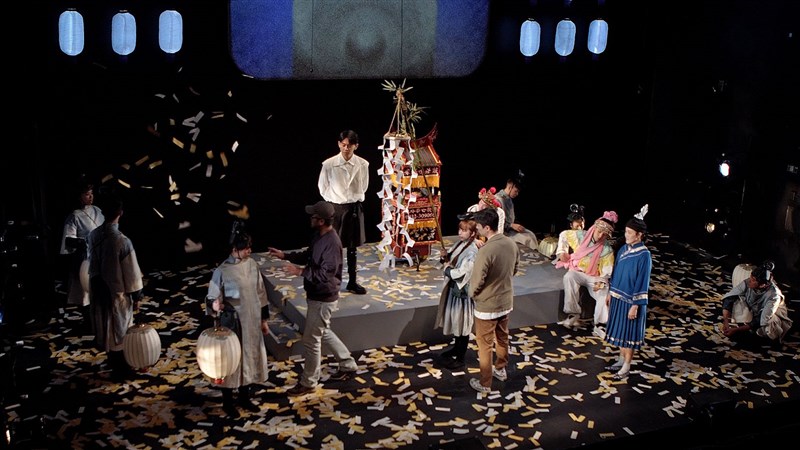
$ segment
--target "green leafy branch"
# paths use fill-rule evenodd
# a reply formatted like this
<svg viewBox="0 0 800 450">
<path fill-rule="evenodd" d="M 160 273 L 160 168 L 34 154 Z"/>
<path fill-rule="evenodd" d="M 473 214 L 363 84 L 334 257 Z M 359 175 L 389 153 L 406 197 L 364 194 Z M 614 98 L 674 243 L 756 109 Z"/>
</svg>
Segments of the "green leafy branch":
<svg viewBox="0 0 800 450">
<path fill-rule="evenodd" d="M 416 137 L 414 124 L 419 122 L 424 111 L 428 107 L 422 107 L 414 103 L 407 100 L 404 95 L 414 87 L 408 86 L 407 88 L 405 78 L 402 83 L 398 84 L 390 80 L 384 80 L 382 86 L 383 90 L 394 92 L 393 101 L 395 105 L 395 110 L 387 134 L 392 134 L 394 129 L 394 134 L 401 136 L 407 136 L 413 139 Z M 395 131 L 395 124 L 397 127 Z"/>
</svg>

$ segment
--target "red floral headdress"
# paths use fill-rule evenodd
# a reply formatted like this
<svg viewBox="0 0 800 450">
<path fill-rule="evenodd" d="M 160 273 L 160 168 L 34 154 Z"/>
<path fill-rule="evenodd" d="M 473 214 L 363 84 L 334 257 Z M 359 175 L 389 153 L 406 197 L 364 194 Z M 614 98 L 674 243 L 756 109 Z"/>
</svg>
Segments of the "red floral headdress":
<svg viewBox="0 0 800 450">
<path fill-rule="evenodd" d="M 496 188 L 491 186 L 489 189 L 483 188 L 479 191 L 479 199 L 489 206 L 497 208 L 501 207 L 501 203 L 495 198 Z"/>
</svg>

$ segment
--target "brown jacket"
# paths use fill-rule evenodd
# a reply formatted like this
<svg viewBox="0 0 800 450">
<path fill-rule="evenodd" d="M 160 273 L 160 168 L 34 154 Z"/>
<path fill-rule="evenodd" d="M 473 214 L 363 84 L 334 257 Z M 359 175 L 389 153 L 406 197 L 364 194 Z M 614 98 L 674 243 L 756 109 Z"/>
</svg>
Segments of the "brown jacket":
<svg viewBox="0 0 800 450">
<path fill-rule="evenodd" d="M 509 310 L 513 308 L 513 287 L 512 278 L 516 273 L 520 262 L 519 249 L 516 243 L 502 233 L 498 233 L 490 238 L 479 250 L 474 263 L 470 281 L 470 296 L 474 299 L 476 311 L 489 313 Z"/>
</svg>

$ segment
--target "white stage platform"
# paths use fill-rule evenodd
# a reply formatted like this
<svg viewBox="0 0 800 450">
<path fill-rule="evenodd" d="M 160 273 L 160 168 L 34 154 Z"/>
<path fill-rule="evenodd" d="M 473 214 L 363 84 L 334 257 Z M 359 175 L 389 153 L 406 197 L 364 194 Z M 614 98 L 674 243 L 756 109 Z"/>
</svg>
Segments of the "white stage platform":
<svg viewBox="0 0 800 450">
<path fill-rule="evenodd" d="M 443 284 L 443 274 L 439 260 L 441 245 L 434 246 L 429 257 L 421 262 L 418 268 L 403 261 L 397 263 L 395 269 L 379 270 L 381 256 L 373 243 L 359 247 L 358 281 L 368 290 L 366 295 L 356 295 L 343 290 L 339 303 L 339 310 L 333 315 L 332 328 L 351 351 L 422 342 L 433 343 L 448 340 L 439 329 L 433 328 L 438 303 Z M 514 279 L 515 299 L 509 327 L 514 329 L 526 326 L 557 322 L 563 301 L 563 270 L 556 269 L 548 258 L 536 251 L 522 252 L 520 270 Z M 268 339 L 270 353 L 280 359 L 302 352 L 298 341 L 305 319 L 306 304 L 301 278 L 287 275 L 282 269 L 285 262 L 271 257 L 264 252 L 252 255 L 259 263 L 265 278 L 272 308 L 278 312 L 271 322 L 272 342 Z M 445 237 L 445 244 L 449 247 L 458 237 Z M 344 273 L 344 285 L 348 278 Z"/>
</svg>

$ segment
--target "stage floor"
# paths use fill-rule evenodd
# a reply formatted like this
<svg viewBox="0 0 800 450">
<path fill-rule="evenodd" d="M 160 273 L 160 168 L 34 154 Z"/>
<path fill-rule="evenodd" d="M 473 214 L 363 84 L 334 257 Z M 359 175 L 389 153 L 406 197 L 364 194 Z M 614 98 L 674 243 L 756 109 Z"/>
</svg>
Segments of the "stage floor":
<svg viewBox="0 0 800 450">
<path fill-rule="evenodd" d="M 494 381 L 490 395 L 478 395 L 468 384 L 478 373 L 476 345 L 471 341 L 464 370 L 449 371 L 441 366 L 437 356 L 447 345 L 423 341 L 404 345 L 382 346 L 352 352 L 359 366 L 357 376 L 341 383 L 327 378 L 337 367 L 334 358 L 323 358 L 321 383 L 312 395 L 289 397 L 285 391 L 296 384 L 304 363 L 303 357 L 269 354 L 270 374 L 255 390 L 260 412 L 241 411 L 241 418 L 223 417 L 220 389 L 199 370 L 196 358 L 196 339 L 210 324 L 202 306 L 214 264 L 150 271 L 137 320 L 154 326 L 161 340 L 162 353 L 155 366 L 119 381 L 110 379 L 106 357 L 81 330 L 79 309 L 66 306 L 53 315 L 49 330 L 34 335 L 15 337 L 16 347 L 4 349 L 4 385 L 4 417 L 17 448 L 77 449 L 117 448 L 182 449 L 274 448 L 343 449 L 554 449 L 693 448 L 738 449 L 784 445 L 800 432 L 797 410 L 800 397 L 800 340 L 798 311 L 800 286 L 778 272 L 795 324 L 783 346 L 746 335 L 731 340 L 719 334 L 720 298 L 730 287 L 733 266 L 696 248 L 654 234 L 647 243 L 654 257 L 645 346 L 635 354 L 630 378 L 616 382 L 604 368 L 618 351 L 591 334 L 591 329 L 572 330 L 550 323 L 513 329 L 507 381 Z M 375 289 L 367 310 L 387 309 L 387 300 L 407 305 L 413 302 L 403 286 L 415 284 L 413 269 L 404 268 L 385 277 L 397 277 L 401 287 Z M 431 279 L 414 288 L 439 293 L 435 264 L 431 261 Z M 370 316 L 360 314 L 355 322 L 366 327 Z"/>
<path fill-rule="evenodd" d="M 367 289 L 366 295 L 356 295 L 343 290 L 349 277 L 345 272 L 338 312 L 333 315 L 331 327 L 348 347 L 354 351 L 384 346 L 401 345 L 416 342 L 437 342 L 447 339 L 434 325 L 437 308 L 444 281 L 442 267 L 439 261 L 441 246 L 432 247 L 429 257 L 421 261 L 418 267 L 398 259 L 394 268 L 380 269 L 382 255 L 374 243 L 359 247 L 358 281 Z M 563 303 L 563 270 L 556 269 L 549 258 L 536 251 L 527 250 L 521 253 L 520 267 L 514 279 L 515 302 L 509 325 L 511 329 L 556 322 Z M 286 322 L 273 321 L 271 353 L 285 356 L 303 353 L 297 341 L 305 321 L 306 302 L 301 278 L 287 275 L 283 268 L 285 262 L 272 257 L 265 252 L 252 255 L 259 263 L 266 281 L 271 303 L 282 312 Z M 445 237 L 445 244 L 448 248 L 458 237 Z"/>
</svg>

